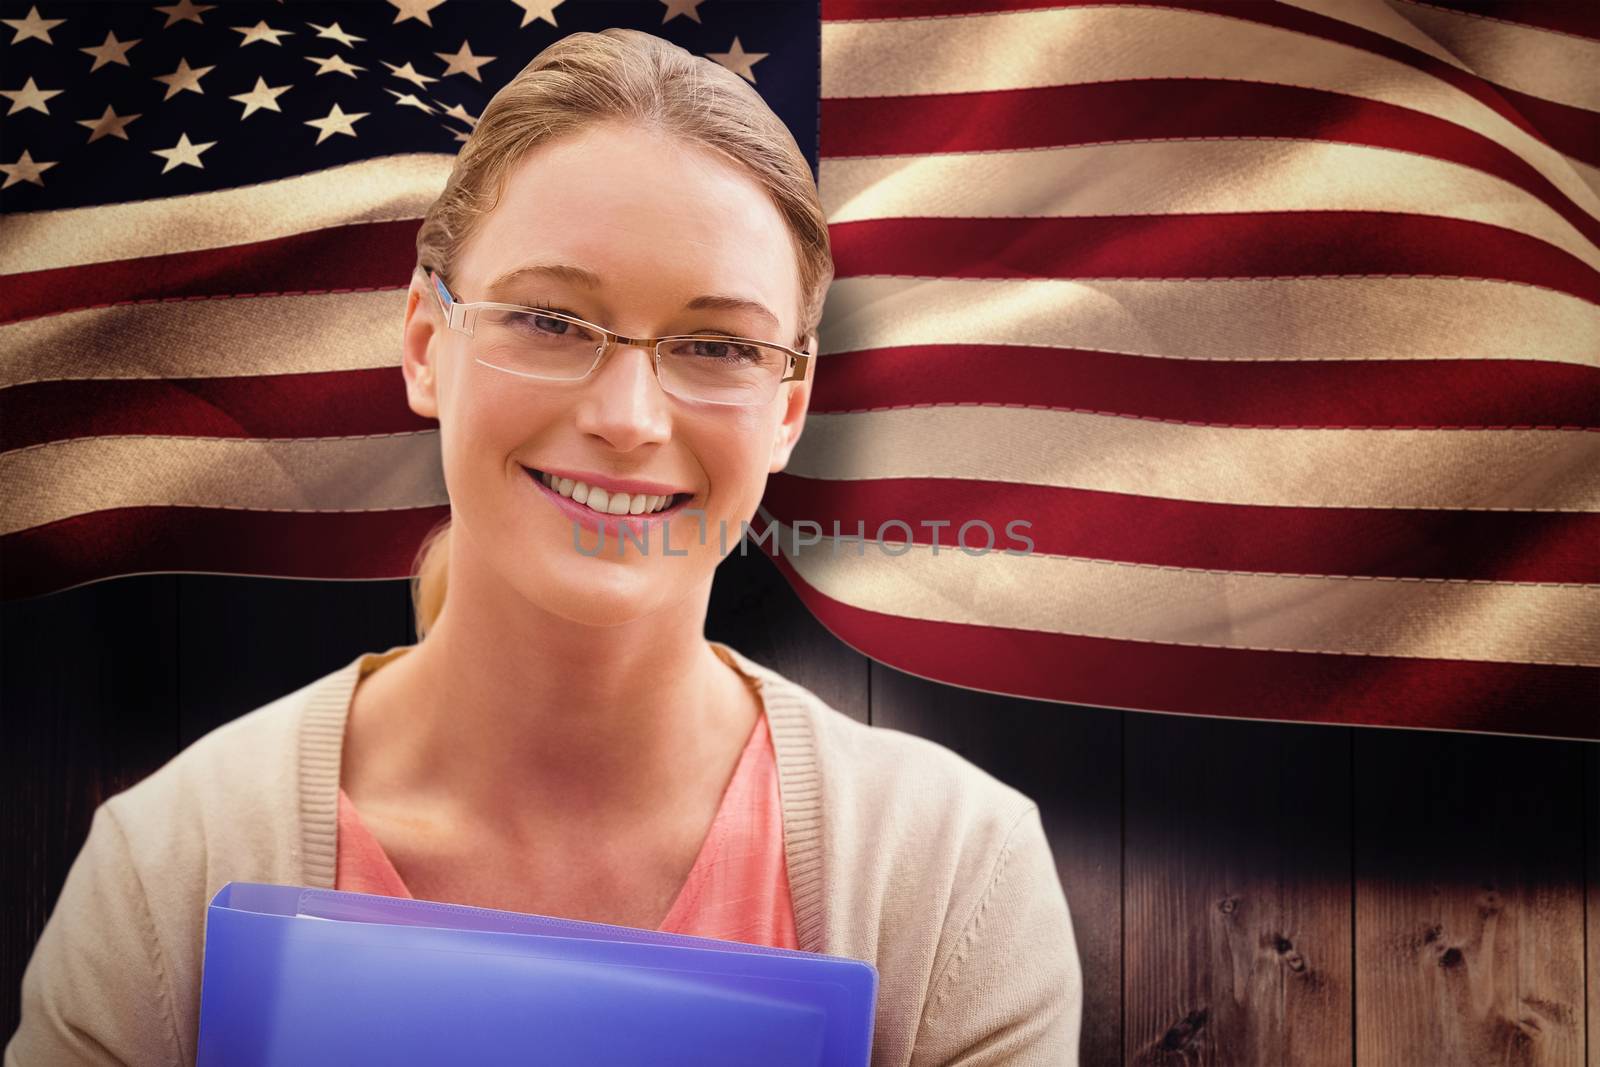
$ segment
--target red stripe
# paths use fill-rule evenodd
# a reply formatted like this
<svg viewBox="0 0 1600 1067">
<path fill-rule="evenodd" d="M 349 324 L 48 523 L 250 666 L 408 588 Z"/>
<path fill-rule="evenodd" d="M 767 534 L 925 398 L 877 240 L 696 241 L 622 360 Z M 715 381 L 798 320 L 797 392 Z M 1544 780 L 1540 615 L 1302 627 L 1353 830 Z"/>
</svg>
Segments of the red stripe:
<svg viewBox="0 0 1600 1067">
<path fill-rule="evenodd" d="M 416 261 L 415 239 L 419 222 L 411 220 L 343 226 L 238 246 L 90 264 L 9 275 L 0 289 L 0 322 L 10 322 L 72 310 L 146 302 L 405 288 Z"/>
<path fill-rule="evenodd" d="M 1600 113 L 1539 97 L 1497 84 L 1498 91 L 1536 127 L 1550 144 L 1567 155 L 1592 165 L 1600 165 Z"/>
<path fill-rule="evenodd" d="M 1207 648 L 908 619 L 848 606 L 809 587 L 786 558 L 774 560 L 812 613 L 842 642 L 887 666 L 945 684 L 1027 698 L 1098 707 L 1264 720 L 1500 732 L 1513 725 L 1518 734 L 1600 740 L 1600 717 L 1594 713 L 1594 695 L 1600 688 L 1600 671 L 1595 668 Z"/>
<path fill-rule="evenodd" d="M 1399 213 L 1325 211 L 1040 218 L 888 218 L 829 224 L 837 276 L 882 275 L 953 278 L 1238 278 L 1391 275 L 1475 278 L 1516 282 L 1548 288 L 1600 305 L 1600 273 L 1574 256 L 1535 237 L 1483 223 Z"/>
<path fill-rule="evenodd" d="M 1243 572 L 1459 580 L 1579 583 L 1600 583 L 1600 514 L 1584 513 L 1249 506 L 1166 499 L 1092 490 L 949 478 L 898 478 L 844 481 L 814 479 L 779 473 L 770 478 L 763 505 L 786 525 L 803 519 L 817 523 L 823 536 L 840 533 L 903 543 L 908 535 L 903 527 L 881 527 L 891 519 L 910 524 L 913 542 L 956 552 L 961 525 L 979 519 L 993 531 L 993 551 L 1018 551 L 1159 566 Z M 974 551 L 989 547 L 983 527 L 971 527 L 963 543 Z M 842 541 L 840 554 L 861 550 Z M 947 527 L 926 527 L 924 522 L 948 522 Z M 1016 519 L 1032 525 L 1007 527 Z"/>
<path fill-rule="evenodd" d="M 954 404 L 1016 405 L 1207 425 L 1287 428 L 1600 428 L 1600 374 L 1590 368 L 1530 361 L 1220 361 L 1163 359 L 1084 350 L 1010 346 L 901 346 L 826 356 L 814 381 L 810 410 L 821 414 L 872 409 L 873 398 L 892 399 L 894 407 Z M 38 382 L 0 391 L 0 452 L 79 437 L 133 434 L 268 439 L 416 432 L 437 429 L 437 420 L 416 415 L 408 406 L 401 371 L 395 368 L 256 377 Z M 329 425 L 328 412 L 338 412 L 338 425 Z"/>
<path fill-rule="evenodd" d="M 1446 8 L 1463 13 L 1596 40 L 1600 40 L 1600 5 L 1588 0 L 1570 0 L 1566 2 L 1550 2 L 1546 0 L 1428 0 L 1428 6 Z"/>
<path fill-rule="evenodd" d="M 0 421 L 0 451 L 80 437 L 134 434 L 242 438 L 291 438 L 403 433 L 438 428 L 438 421 L 414 414 L 408 406 L 402 372 L 399 367 L 254 377 L 46 381 L 17 386 L 0 392 L 5 418 Z"/>
<path fill-rule="evenodd" d="M 1264 83 L 1198 79 L 1150 79 L 1015 90 L 899 97 L 831 98 L 822 100 L 822 158 L 1001 150 L 1155 139 L 1242 137 L 1287 138 L 1346 143 L 1405 151 L 1467 166 L 1510 182 L 1544 202 L 1591 240 L 1600 241 L 1600 224 L 1522 157 L 1494 140 L 1445 120 L 1403 107 L 1320 90 Z"/>
<path fill-rule="evenodd" d="M 823 21 L 853 19 L 866 20 L 941 16 L 1080 6 L 1107 6 L 1160 7 L 1215 15 L 1293 31 L 1354 47 L 1403 63 L 1458 88 L 1537 139 L 1544 140 L 1539 130 L 1503 96 L 1499 87 L 1477 75 L 1464 71 L 1427 53 L 1376 32 L 1323 15 L 1282 4 L 1228 0 L 1167 0 L 1155 6 L 1150 0 L 822 0 Z M 1219 23 L 1217 32 L 1226 34 L 1226 25 Z M 1246 60 L 1241 58 L 1241 70 L 1246 69 Z"/>
<path fill-rule="evenodd" d="M 945 404 L 1015 405 L 1209 425 L 1245 427 L 1351 428 L 1600 429 L 1600 371 L 1589 367 L 1534 361 L 1476 360 L 1222 361 L 1149 357 L 1078 349 L 993 345 L 900 346 L 824 356 L 815 375 L 810 410 L 820 413 Z"/>
<path fill-rule="evenodd" d="M 100 579 L 141 573 L 206 572 L 256 576 L 329 579 L 387 579 L 408 577 L 425 535 L 451 513 L 448 505 L 414 509 L 340 513 L 246 511 L 187 507 L 133 507 L 94 512 L 0 537 L 0 600 L 54 593 Z"/>
</svg>

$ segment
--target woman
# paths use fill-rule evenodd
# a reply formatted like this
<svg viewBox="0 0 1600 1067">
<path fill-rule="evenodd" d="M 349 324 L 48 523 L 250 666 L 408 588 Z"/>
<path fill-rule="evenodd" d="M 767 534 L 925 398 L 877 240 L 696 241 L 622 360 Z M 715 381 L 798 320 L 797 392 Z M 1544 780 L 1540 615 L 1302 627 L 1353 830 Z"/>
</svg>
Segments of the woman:
<svg viewBox="0 0 1600 1067">
<path fill-rule="evenodd" d="M 759 942 L 867 959 L 881 972 L 872 1064 L 1075 1064 L 1081 1005 L 1080 970 L 1068 910 L 1034 803 L 942 747 L 917 737 L 858 724 L 791 681 L 702 636 L 721 527 L 735 540 L 803 429 L 823 297 L 833 272 L 824 217 L 808 164 L 785 127 L 738 76 L 648 34 L 613 30 L 569 35 L 544 51 L 490 102 L 422 226 L 403 330 L 403 370 L 411 408 L 437 420 L 453 525 L 425 546 L 416 587 L 419 643 L 369 655 L 202 738 L 145 781 L 102 804 L 23 980 L 23 1021 L 5 1064 L 194 1062 L 205 903 L 228 880 L 332 886 Z"/>
</svg>

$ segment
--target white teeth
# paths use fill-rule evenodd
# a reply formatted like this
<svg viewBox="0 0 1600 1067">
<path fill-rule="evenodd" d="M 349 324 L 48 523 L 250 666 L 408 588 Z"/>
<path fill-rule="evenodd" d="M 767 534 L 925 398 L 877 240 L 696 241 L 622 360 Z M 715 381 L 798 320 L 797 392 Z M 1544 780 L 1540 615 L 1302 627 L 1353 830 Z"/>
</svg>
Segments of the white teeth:
<svg viewBox="0 0 1600 1067">
<path fill-rule="evenodd" d="M 603 489 L 589 486 L 582 482 L 541 472 L 538 478 L 543 484 L 560 494 L 603 514 L 616 515 L 637 515 L 659 511 L 671 503 L 673 495 L 610 493 Z"/>
</svg>

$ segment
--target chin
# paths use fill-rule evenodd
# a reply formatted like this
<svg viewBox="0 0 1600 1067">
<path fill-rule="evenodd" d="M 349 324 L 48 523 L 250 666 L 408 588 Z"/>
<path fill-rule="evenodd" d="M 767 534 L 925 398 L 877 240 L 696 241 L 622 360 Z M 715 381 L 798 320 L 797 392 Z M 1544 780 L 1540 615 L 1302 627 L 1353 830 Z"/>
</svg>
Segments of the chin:
<svg viewBox="0 0 1600 1067">
<path fill-rule="evenodd" d="M 551 613 L 579 625 L 605 627 L 621 625 L 654 613 L 668 601 L 668 577 L 652 568 L 638 565 L 648 562 L 635 556 L 633 561 L 578 556 L 575 564 L 541 572 L 531 578 L 535 588 L 527 594 L 529 600 Z"/>
</svg>

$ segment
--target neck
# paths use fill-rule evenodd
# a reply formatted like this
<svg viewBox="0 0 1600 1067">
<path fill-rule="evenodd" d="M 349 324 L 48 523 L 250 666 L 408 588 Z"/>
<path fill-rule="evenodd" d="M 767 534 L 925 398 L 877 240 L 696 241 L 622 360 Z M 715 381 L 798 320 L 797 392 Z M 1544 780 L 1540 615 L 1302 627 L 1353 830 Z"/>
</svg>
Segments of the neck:
<svg viewBox="0 0 1600 1067">
<path fill-rule="evenodd" d="M 494 819 L 514 834 L 518 819 L 530 828 L 548 824 L 552 811 L 593 826 L 638 825 L 704 795 L 719 795 L 760 713 L 760 699 L 702 637 L 710 580 L 695 595 L 647 616 L 609 627 L 584 626 L 532 610 L 524 599 L 512 607 L 452 586 L 444 610 L 424 640 L 359 683 L 348 724 L 342 784 L 361 804 L 361 793 L 447 818 Z"/>
</svg>

